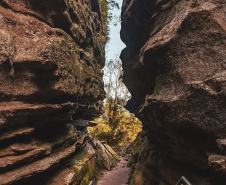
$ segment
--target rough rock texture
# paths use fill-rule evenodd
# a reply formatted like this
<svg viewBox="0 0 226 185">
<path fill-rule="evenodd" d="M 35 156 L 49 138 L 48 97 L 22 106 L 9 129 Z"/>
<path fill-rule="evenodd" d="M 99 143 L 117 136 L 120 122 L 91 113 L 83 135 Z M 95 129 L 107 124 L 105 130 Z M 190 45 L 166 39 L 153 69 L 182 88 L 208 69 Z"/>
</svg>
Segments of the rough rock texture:
<svg viewBox="0 0 226 185">
<path fill-rule="evenodd" d="M 64 165 L 60 168 L 51 170 L 50 172 L 43 175 L 34 177 L 34 178 L 21 183 L 21 185 L 27 184 L 38 185 L 88 185 L 92 180 L 95 184 L 99 176 L 102 169 L 107 169 L 106 165 L 105 167 L 106 162 L 108 163 L 110 168 L 114 167 L 115 163 L 117 163 L 119 159 L 117 154 L 109 152 L 108 147 L 100 142 L 94 138 L 88 136 L 81 147 L 76 149 L 76 153 L 69 160 L 65 161 Z M 98 147 L 99 148 L 103 148 L 103 151 L 99 151 Z"/>
<path fill-rule="evenodd" d="M 87 136 L 86 126 L 89 125 L 89 121 L 100 114 L 102 111 L 102 102 L 104 95 L 102 76 L 102 70 L 105 58 L 104 48 L 105 42 L 106 24 L 101 12 L 99 0 L 0 0 L 0 184 L 27 184 L 26 181 L 33 183 L 36 176 L 43 180 L 44 185 L 50 177 L 47 173 L 54 173 L 54 169 L 59 169 L 65 167 L 65 160 L 76 154 L 79 147 L 84 144 L 84 140 Z"/>
<path fill-rule="evenodd" d="M 226 130 L 226 18 L 226 5 L 224 0 L 124 0 L 122 11 L 122 24 L 121 37 L 126 46 L 121 55 L 124 71 L 124 81 L 132 95 L 132 100 L 128 103 L 127 108 L 136 113 L 143 123 L 146 134 L 132 179 L 131 184 L 149 184 L 174 185 L 182 175 L 196 185 L 216 185 L 225 184 L 226 170 L 225 146 Z"/>
</svg>

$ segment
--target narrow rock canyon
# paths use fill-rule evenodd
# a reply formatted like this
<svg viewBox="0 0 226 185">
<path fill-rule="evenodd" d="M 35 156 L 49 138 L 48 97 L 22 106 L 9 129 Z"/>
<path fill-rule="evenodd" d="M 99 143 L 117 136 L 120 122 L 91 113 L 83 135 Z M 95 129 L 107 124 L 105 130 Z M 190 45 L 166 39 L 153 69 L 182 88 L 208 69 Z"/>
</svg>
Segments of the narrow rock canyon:
<svg viewBox="0 0 226 185">
<path fill-rule="evenodd" d="M 124 81 L 132 95 L 132 99 L 127 103 L 127 108 L 138 116 L 143 123 L 143 132 L 139 135 L 137 152 L 133 155 L 135 163 L 132 169 L 133 173 L 130 181 L 130 185 L 175 185 L 181 176 L 185 176 L 193 185 L 221 185 L 226 184 L 226 94 L 226 1 L 224 0 L 124 0 L 121 17 L 122 21 L 121 38 L 126 45 L 121 54 L 124 71 Z"/>
<path fill-rule="evenodd" d="M 107 20 L 99 0 L 0 0 L 0 185 L 88 185 L 92 179 L 95 184 L 98 173 L 98 165 L 110 170 L 113 164 L 119 160 L 119 156 L 107 145 L 90 136 L 87 132 L 87 126 L 96 126 L 91 121 L 103 113 L 103 101 L 105 97 L 103 78 L 103 69 L 105 62 L 105 46 L 107 38 Z M 129 185 L 175 185 L 182 176 L 186 177 L 192 185 L 226 185 L 226 4 L 225 0 L 124 0 L 121 15 L 122 22 L 121 37 L 126 46 L 121 55 L 124 70 L 123 79 L 132 96 L 126 107 L 138 117 L 143 123 L 143 131 L 139 134 L 132 147 L 133 162 Z"/>
</svg>

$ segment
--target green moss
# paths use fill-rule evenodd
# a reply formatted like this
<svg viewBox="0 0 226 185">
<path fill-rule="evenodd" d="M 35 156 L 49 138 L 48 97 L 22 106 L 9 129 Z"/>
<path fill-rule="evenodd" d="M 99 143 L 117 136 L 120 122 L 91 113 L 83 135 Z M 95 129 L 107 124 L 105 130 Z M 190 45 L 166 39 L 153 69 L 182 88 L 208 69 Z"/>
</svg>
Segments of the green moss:
<svg viewBox="0 0 226 185">
<path fill-rule="evenodd" d="M 79 151 L 72 160 L 70 160 L 68 164 L 73 170 L 76 175 L 75 182 L 74 180 L 73 185 L 87 185 L 92 179 L 92 181 L 96 181 L 100 173 L 100 169 L 97 164 L 95 155 L 93 155 L 88 152 L 84 149 L 83 149 Z"/>
<path fill-rule="evenodd" d="M 95 159 L 93 158 L 86 164 L 85 169 L 86 173 L 84 175 L 81 182 L 80 181 L 80 185 L 85 185 L 90 184 L 88 183 L 92 180 L 95 180 L 96 179 L 94 175 L 96 170 L 96 168 Z"/>
<path fill-rule="evenodd" d="M 97 152 L 96 151 L 95 156 L 97 165 L 101 168 L 103 163 L 102 164 L 103 159 L 99 153 Z"/>
<path fill-rule="evenodd" d="M 74 158 L 73 158 L 66 163 L 67 168 L 68 167 L 72 167 L 74 164 L 79 162 L 80 161 L 84 160 L 84 158 L 85 158 L 89 155 L 87 151 L 85 150 L 81 150 L 77 152 Z"/>
<path fill-rule="evenodd" d="M 137 161 L 136 157 L 138 157 L 138 153 L 141 151 L 142 143 L 142 138 L 141 136 L 142 132 L 140 132 L 137 136 L 135 140 L 134 140 L 132 144 L 131 155 L 128 160 L 128 162 L 127 166 L 132 168 L 131 169 L 129 176 L 129 183 L 130 185 L 134 185 L 133 173 L 134 173 L 135 168 L 135 164 Z"/>
<path fill-rule="evenodd" d="M 82 78 L 81 70 L 79 65 L 80 65 L 78 60 L 77 51 L 75 44 L 71 37 L 62 31 L 58 29 L 54 29 L 55 32 L 61 34 L 61 37 L 56 37 L 50 38 L 46 45 L 42 46 L 39 50 L 39 55 L 46 60 L 52 63 L 56 64 L 57 68 L 58 68 L 57 72 L 59 77 L 60 77 L 60 87 L 62 91 L 65 91 L 70 93 L 74 93 L 78 91 L 76 84 L 81 84 Z"/>
<path fill-rule="evenodd" d="M 90 155 L 86 150 L 82 150 L 78 152 L 75 157 L 75 160 L 83 160 L 85 157 Z"/>
<path fill-rule="evenodd" d="M 96 150 L 97 151 L 93 154 L 90 153 L 88 148 L 85 147 L 85 148 L 78 151 L 77 151 L 75 156 L 69 161 L 67 163 L 66 167 L 70 168 L 74 173 L 75 174 L 74 179 L 73 185 L 88 185 L 91 180 L 95 183 L 99 177 L 104 167 L 103 164 L 104 159 L 103 158 L 100 151 Z M 116 165 L 118 161 L 116 156 L 106 149 L 105 151 L 109 158 L 111 163 L 111 167 L 117 166 Z"/>
<path fill-rule="evenodd" d="M 102 35 L 101 37 L 104 43 L 107 42 L 107 36 L 106 35 Z"/>
<path fill-rule="evenodd" d="M 134 155 L 139 152 L 141 151 L 142 144 L 142 140 L 141 133 L 139 133 L 133 143 L 132 146 L 131 154 Z"/>
<path fill-rule="evenodd" d="M 200 4 L 199 5 L 198 0 L 193 0 L 190 4 L 191 9 L 192 8 L 195 8 L 199 6 Z"/>
<path fill-rule="evenodd" d="M 91 46 L 87 46 L 83 49 L 88 52 L 94 51 L 93 50 L 93 48 Z"/>
<path fill-rule="evenodd" d="M 132 145 L 131 154 L 131 156 L 129 157 L 127 166 L 130 167 L 132 167 L 134 165 L 135 161 L 135 155 L 141 151 L 142 141 L 142 139 L 139 133 L 136 139 L 135 139 Z"/>
<path fill-rule="evenodd" d="M 117 156 L 113 156 L 107 149 L 105 151 L 110 161 L 111 168 L 116 166 L 118 162 L 117 158 L 115 157 Z"/>
<path fill-rule="evenodd" d="M 130 167 L 132 167 L 133 163 L 134 165 L 134 160 L 133 156 L 130 156 L 128 160 L 127 166 Z"/>
<path fill-rule="evenodd" d="M 6 47 L 9 43 L 8 44 L 8 39 L 6 35 L 7 34 L 5 34 L 1 32 L 0 35 L 0 51 L 7 49 L 7 47 Z"/>
<path fill-rule="evenodd" d="M 0 55 L 10 57 L 12 54 L 13 56 L 14 50 L 14 49 L 10 42 L 10 36 L 4 32 L 2 31 L 0 31 Z"/>
</svg>

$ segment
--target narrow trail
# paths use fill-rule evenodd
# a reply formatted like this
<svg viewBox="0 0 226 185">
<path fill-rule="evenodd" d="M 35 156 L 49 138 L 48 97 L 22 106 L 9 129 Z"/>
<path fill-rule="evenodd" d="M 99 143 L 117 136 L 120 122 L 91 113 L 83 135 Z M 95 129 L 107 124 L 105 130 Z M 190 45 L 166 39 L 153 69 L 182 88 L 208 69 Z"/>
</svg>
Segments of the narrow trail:
<svg viewBox="0 0 226 185">
<path fill-rule="evenodd" d="M 103 176 L 98 180 L 97 185 L 128 185 L 128 181 L 130 169 L 131 168 L 127 167 L 127 156 L 123 157 L 121 157 L 119 162 L 118 162 L 117 166 L 110 171 L 105 170 L 104 172 L 103 170 Z"/>
</svg>

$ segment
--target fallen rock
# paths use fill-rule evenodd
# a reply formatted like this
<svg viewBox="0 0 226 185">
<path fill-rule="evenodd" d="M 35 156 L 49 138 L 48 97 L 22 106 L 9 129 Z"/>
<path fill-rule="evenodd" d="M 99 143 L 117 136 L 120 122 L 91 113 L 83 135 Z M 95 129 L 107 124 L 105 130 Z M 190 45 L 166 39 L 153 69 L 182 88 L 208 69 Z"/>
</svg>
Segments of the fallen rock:
<svg viewBox="0 0 226 185">
<path fill-rule="evenodd" d="M 62 169 L 57 172 L 47 183 L 47 184 L 52 185 L 68 185 L 72 184 L 79 185 L 86 185 L 90 183 L 90 181 L 96 182 L 102 170 L 106 169 L 105 163 L 106 165 L 106 160 L 111 161 L 108 163 L 110 166 L 110 168 L 114 167 L 110 157 L 108 155 L 107 150 L 103 151 L 98 150 L 98 147 L 94 147 L 93 144 L 94 142 L 99 144 L 100 145 L 99 141 L 91 137 L 87 137 L 89 138 L 86 138 L 86 143 L 80 148 L 76 150 L 76 155 L 66 162 L 67 165 Z M 42 184 L 43 182 L 38 180 L 37 184 Z M 113 151 L 109 146 L 108 150 L 109 148 Z"/>
<path fill-rule="evenodd" d="M 209 164 L 214 170 L 219 171 L 225 173 L 226 171 L 226 158 L 225 156 L 217 155 L 211 155 L 210 157 L 209 155 L 208 162 Z"/>
</svg>

